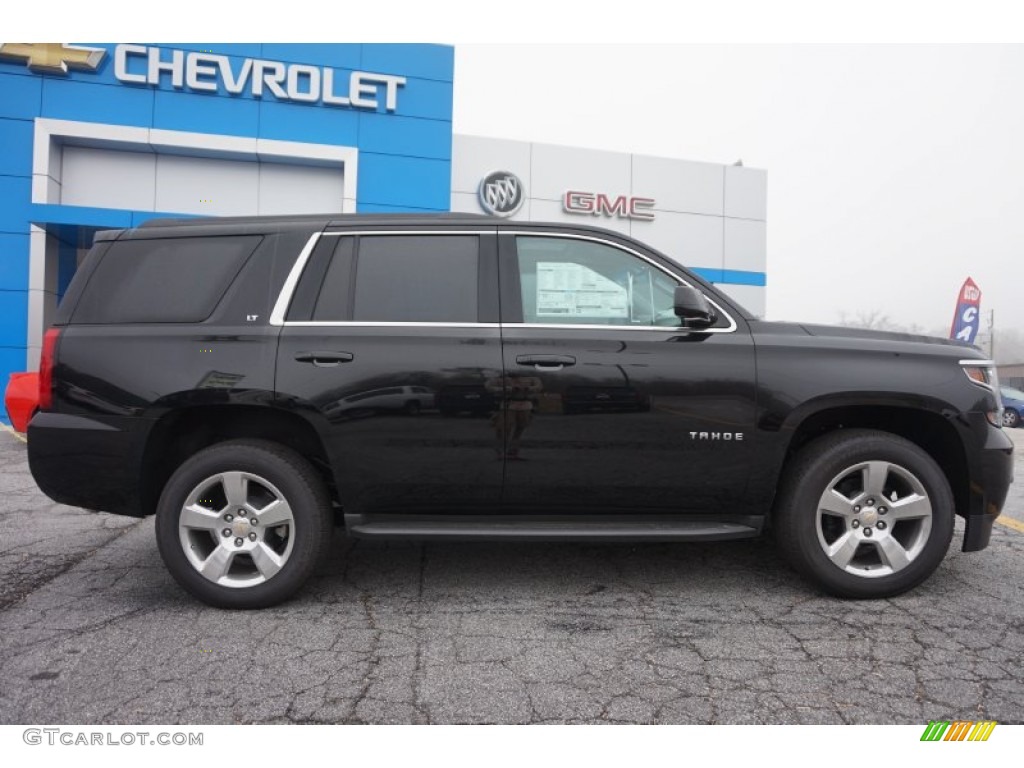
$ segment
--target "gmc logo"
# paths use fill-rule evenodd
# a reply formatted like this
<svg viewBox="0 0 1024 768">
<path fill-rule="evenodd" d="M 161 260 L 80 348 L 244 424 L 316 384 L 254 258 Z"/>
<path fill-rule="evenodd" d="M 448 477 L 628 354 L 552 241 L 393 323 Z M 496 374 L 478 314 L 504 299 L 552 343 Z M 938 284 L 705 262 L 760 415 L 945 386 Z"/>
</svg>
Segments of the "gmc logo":
<svg viewBox="0 0 1024 768">
<path fill-rule="evenodd" d="M 563 209 L 567 213 L 646 220 L 653 220 L 655 216 L 653 210 L 655 199 L 640 197 L 629 197 L 622 195 L 612 198 L 602 193 L 594 193 L 569 190 L 563 195 Z"/>
</svg>

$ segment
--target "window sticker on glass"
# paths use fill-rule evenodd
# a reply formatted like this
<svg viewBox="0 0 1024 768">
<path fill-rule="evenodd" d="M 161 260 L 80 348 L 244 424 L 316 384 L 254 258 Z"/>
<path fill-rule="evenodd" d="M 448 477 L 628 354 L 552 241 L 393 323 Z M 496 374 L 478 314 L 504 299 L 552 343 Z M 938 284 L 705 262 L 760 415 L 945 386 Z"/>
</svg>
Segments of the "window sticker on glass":
<svg viewBox="0 0 1024 768">
<path fill-rule="evenodd" d="M 585 266 L 568 262 L 537 262 L 536 300 L 536 316 L 583 316 L 591 318 L 622 318 L 628 316 L 628 296 L 626 288 Z"/>
</svg>

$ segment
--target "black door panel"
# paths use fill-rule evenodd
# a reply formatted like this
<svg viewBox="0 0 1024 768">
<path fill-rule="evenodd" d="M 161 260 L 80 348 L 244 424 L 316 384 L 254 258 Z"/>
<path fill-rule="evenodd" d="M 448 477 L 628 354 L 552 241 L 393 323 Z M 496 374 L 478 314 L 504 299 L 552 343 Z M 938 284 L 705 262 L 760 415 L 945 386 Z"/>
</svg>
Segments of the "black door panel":
<svg viewBox="0 0 1024 768">
<path fill-rule="evenodd" d="M 744 490 L 753 448 L 754 393 L 753 356 L 749 336 L 742 334 L 705 334 L 699 342 L 690 335 L 655 331 L 609 331 L 553 329 L 506 325 L 504 331 L 508 386 L 507 408 L 523 407 L 521 414 L 509 417 L 509 445 L 504 502 L 516 508 L 539 504 L 568 510 L 631 509 L 658 509 L 715 513 L 737 504 Z M 517 365 L 517 357 L 540 351 L 577 358 L 576 365 L 559 370 Z"/>
<path fill-rule="evenodd" d="M 743 498 L 753 453 L 756 396 L 754 348 L 745 323 L 723 316 L 712 332 L 677 329 L 671 301 L 680 278 L 658 264 L 590 234 L 579 238 L 534 232 L 520 236 L 501 236 L 504 382 L 501 393 L 505 416 L 496 424 L 506 457 L 504 507 L 517 511 L 679 511 L 699 513 L 733 513 Z"/>
<path fill-rule="evenodd" d="M 334 471 L 340 501 L 348 513 L 425 509 L 495 508 L 500 500 L 503 463 L 493 437 L 494 383 L 501 380 L 501 337 L 497 319 L 496 242 L 492 230 L 406 234 L 400 231 L 327 234 L 323 239 L 337 239 L 329 265 L 320 262 L 318 274 L 326 275 L 319 290 L 303 290 L 304 276 L 295 295 L 308 303 L 296 313 L 306 319 L 286 322 L 280 337 L 276 386 L 278 396 L 320 423 Z M 318 243 L 314 256 L 325 251 Z"/>
<path fill-rule="evenodd" d="M 496 505 L 500 496 L 502 468 L 495 446 L 489 418 L 494 401 L 476 413 L 456 410 L 451 416 L 451 392 L 474 391 L 487 394 L 487 384 L 501 377 L 500 331 L 496 326 L 469 328 L 376 327 L 340 326 L 336 328 L 285 326 L 280 339 L 277 390 L 302 398 L 300 406 L 317 411 L 316 417 L 325 421 L 329 453 L 336 465 L 339 496 L 347 511 L 381 511 L 393 508 L 452 508 Z M 330 368 L 293 360 L 308 350 L 340 347 L 353 357 L 350 361 Z"/>
</svg>

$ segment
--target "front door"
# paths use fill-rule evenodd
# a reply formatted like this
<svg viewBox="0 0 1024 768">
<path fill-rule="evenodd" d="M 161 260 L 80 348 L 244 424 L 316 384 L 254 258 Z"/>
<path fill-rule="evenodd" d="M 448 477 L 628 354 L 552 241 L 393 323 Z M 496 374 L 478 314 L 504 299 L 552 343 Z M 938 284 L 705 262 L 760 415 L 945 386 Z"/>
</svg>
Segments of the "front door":
<svg viewBox="0 0 1024 768">
<path fill-rule="evenodd" d="M 345 512 L 359 513 L 419 509 L 440 511 L 495 507 L 501 498 L 502 462 L 495 449 L 490 421 L 495 403 L 492 384 L 501 378 L 500 332 L 497 307 L 496 241 L 494 227 L 453 231 L 410 232 L 346 230 L 324 233 L 310 255 L 301 280 L 297 284 L 280 338 L 276 390 L 315 423 L 325 437 Z"/>
<path fill-rule="evenodd" d="M 733 318 L 723 309 L 716 325 L 704 333 L 682 329 L 673 311 L 673 290 L 682 280 L 656 257 L 599 235 L 574 235 L 510 230 L 501 234 L 501 255 L 504 378 L 502 384 L 503 417 L 494 421 L 506 460 L 504 503 L 508 509 L 545 512 L 662 511 L 717 513 L 733 512 L 745 489 L 752 454 L 755 411 L 755 362 L 751 338 L 741 318 Z"/>
</svg>

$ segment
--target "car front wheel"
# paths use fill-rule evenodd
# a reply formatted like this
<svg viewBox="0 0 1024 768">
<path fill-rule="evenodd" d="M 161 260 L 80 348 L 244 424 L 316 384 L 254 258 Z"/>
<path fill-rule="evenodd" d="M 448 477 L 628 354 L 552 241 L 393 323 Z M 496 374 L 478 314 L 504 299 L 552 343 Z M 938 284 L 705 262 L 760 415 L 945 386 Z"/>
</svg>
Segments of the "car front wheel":
<svg viewBox="0 0 1024 768">
<path fill-rule="evenodd" d="M 918 446 L 898 436 L 880 431 L 852 429 L 831 433 L 808 444 L 790 463 L 776 509 L 775 530 L 780 549 L 792 565 L 834 595 L 851 598 L 883 598 L 902 593 L 920 584 L 936 570 L 949 547 L 954 525 L 954 502 L 946 477 L 932 458 Z"/>
<path fill-rule="evenodd" d="M 331 505 L 322 481 L 305 459 L 283 446 L 264 441 L 240 440 L 218 444 L 197 453 L 178 468 L 165 486 L 158 505 L 156 520 L 157 543 L 162 557 L 175 580 L 191 594 L 210 605 L 223 608 L 264 608 L 290 598 L 309 578 L 328 545 L 331 533 Z"/>
<path fill-rule="evenodd" d="M 1005 408 L 1003 416 L 1003 423 L 1004 427 L 1015 428 L 1020 425 L 1021 418 L 1019 413 L 1015 410 L 1011 408 Z"/>
</svg>

